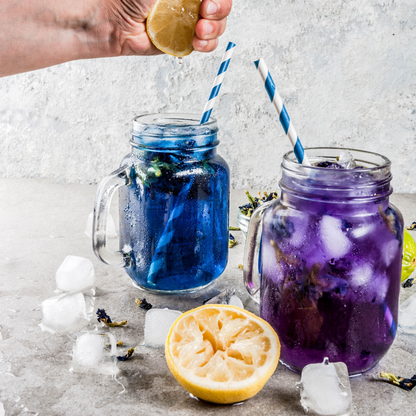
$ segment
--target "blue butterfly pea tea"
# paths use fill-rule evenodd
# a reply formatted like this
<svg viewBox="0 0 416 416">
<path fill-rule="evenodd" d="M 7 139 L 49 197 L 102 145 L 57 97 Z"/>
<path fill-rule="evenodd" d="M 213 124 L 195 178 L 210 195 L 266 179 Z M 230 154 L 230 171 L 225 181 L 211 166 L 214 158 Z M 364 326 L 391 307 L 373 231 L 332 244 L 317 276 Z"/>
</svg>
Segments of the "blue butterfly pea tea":
<svg viewBox="0 0 416 416">
<path fill-rule="evenodd" d="M 199 125 L 199 116 L 188 114 L 147 114 L 136 117 L 133 122 L 131 144 L 132 150 L 123 160 L 119 169 L 103 180 L 98 188 L 94 216 L 93 248 L 98 257 L 107 264 L 123 267 L 138 287 L 153 291 L 167 293 L 177 293 L 198 290 L 208 285 L 221 275 L 228 261 L 229 179 L 229 168 L 223 158 L 217 154 L 218 138 L 218 128 L 215 118 L 203 125 Z M 114 253 L 107 248 L 105 232 L 109 201 L 117 188 L 119 195 L 120 250 Z"/>
</svg>

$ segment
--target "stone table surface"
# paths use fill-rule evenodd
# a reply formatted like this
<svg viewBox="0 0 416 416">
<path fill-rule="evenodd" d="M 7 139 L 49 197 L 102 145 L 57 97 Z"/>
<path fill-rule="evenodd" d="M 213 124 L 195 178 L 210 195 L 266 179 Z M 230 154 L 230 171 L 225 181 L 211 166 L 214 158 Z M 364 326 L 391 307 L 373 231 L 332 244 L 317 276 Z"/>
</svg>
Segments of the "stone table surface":
<svg viewBox="0 0 416 416">
<path fill-rule="evenodd" d="M 227 269 L 214 285 L 202 292 L 191 296 L 164 296 L 145 293 L 134 287 L 124 270 L 109 267 L 100 262 L 93 253 L 90 240 L 84 233 L 87 217 L 93 209 L 96 185 L 64 185 L 36 179 L 0 179 L 0 415 L 84 415 L 205 415 L 304 415 L 295 386 L 301 377 L 280 365 L 266 385 L 256 396 L 240 405 L 214 405 L 194 399 L 175 381 L 166 364 L 163 349 L 153 349 L 143 346 L 145 312 L 136 305 L 135 298 L 144 297 L 156 307 L 166 307 L 184 311 L 200 305 L 207 297 L 229 287 L 235 288 L 246 309 L 258 314 L 258 307 L 249 297 L 243 285 L 242 271 L 237 266 L 243 262 L 243 236 L 235 231 L 238 244 L 231 249 Z M 129 346 L 137 348 L 131 360 L 118 363 L 119 373 L 115 378 L 94 373 L 71 371 L 71 354 L 76 334 L 57 335 L 42 331 L 38 325 L 41 321 L 40 304 L 46 299 L 56 295 L 55 272 L 68 254 L 88 258 L 93 262 L 96 275 L 95 308 L 104 308 L 113 320 L 128 320 L 127 327 L 106 329 L 125 342 L 126 347 L 120 349 L 120 355 L 124 354 Z M 377 367 L 362 376 L 351 378 L 353 398 L 353 415 L 412 414 L 416 405 L 416 390 L 408 392 L 376 378 L 380 371 L 388 371 L 408 378 L 416 374 L 416 345 L 402 342 L 399 338 Z M 402 212 L 407 225 L 416 219 L 416 195 L 395 194 L 390 198 Z M 247 202 L 243 191 L 232 191 L 230 225 L 236 226 L 237 206 Z M 401 301 L 416 292 L 413 288 L 401 289 Z M 92 329 L 98 324 L 94 317 L 85 328 Z"/>
</svg>

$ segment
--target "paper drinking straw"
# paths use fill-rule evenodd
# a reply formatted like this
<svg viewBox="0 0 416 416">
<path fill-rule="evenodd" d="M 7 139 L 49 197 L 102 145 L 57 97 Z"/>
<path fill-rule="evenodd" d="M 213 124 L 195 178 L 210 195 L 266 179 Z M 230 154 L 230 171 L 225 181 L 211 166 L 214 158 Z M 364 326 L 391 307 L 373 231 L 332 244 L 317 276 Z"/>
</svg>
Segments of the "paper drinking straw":
<svg viewBox="0 0 416 416">
<path fill-rule="evenodd" d="M 193 183 L 193 177 L 182 189 L 179 193 L 175 205 L 172 210 L 162 235 L 159 240 L 152 259 L 147 278 L 147 282 L 151 284 L 156 284 L 159 275 L 161 271 L 166 270 L 166 253 L 168 245 L 171 243 L 175 231 L 174 222 L 181 214 L 185 205 L 185 200 Z"/>
<path fill-rule="evenodd" d="M 276 89 L 274 82 L 263 59 L 261 59 L 254 62 L 254 63 L 260 74 L 265 84 L 265 87 L 271 101 L 278 112 L 281 124 L 283 127 L 286 134 L 290 140 L 294 149 L 295 155 L 299 163 L 309 166 L 311 166 L 309 161 L 304 151 L 303 147 L 295 130 L 286 109 L 278 92 Z M 397 331 L 397 325 L 389 308 L 384 302 L 383 305 L 383 313 L 391 335 L 394 339 Z"/>
<path fill-rule="evenodd" d="M 229 42 L 225 52 L 222 59 L 218 72 L 213 84 L 209 98 L 204 108 L 202 117 L 199 124 L 204 124 L 209 121 L 210 116 L 215 103 L 216 98 L 220 90 L 224 77 L 229 65 L 236 44 Z"/>
<path fill-rule="evenodd" d="M 271 101 L 278 112 L 281 124 L 294 149 L 295 155 L 299 163 L 309 166 L 311 165 L 305 153 L 301 143 L 284 105 L 271 76 L 263 59 L 261 59 L 254 62 L 254 63 L 260 74 L 265 84 L 265 87 Z"/>
</svg>

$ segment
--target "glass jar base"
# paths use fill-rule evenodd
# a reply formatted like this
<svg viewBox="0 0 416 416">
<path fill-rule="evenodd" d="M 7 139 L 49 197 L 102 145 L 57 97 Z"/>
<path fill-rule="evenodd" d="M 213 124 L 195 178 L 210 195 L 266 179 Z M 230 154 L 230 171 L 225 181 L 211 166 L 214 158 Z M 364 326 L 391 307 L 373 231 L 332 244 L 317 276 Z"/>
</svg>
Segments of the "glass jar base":
<svg viewBox="0 0 416 416">
<path fill-rule="evenodd" d="M 279 363 L 291 371 L 301 375 L 303 368 L 300 368 L 292 366 L 286 363 L 281 359 L 280 358 Z M 363 371 L 349 372 L 349 377 L 351 378 L 358 377 L 366 373 L 367 373 L 373 369 L 378 365 L 378 362 L 371 367 L 366 370 Z M 316 363 L 309 363 L 312 364 L 318 364 Z"/>
<path fill-rule="evenodd" d="M 133 287 L 134 287 L 145 292 L 162 295 L 179 295 L 196 293 L 208 288 L 216 282 L 216 279 L 203 286 L 201 286 L 194 288 L 178 290 L 162 290 L 154 289 L 139 285 L 134 281 L 132 283 Z"/>
</svg>

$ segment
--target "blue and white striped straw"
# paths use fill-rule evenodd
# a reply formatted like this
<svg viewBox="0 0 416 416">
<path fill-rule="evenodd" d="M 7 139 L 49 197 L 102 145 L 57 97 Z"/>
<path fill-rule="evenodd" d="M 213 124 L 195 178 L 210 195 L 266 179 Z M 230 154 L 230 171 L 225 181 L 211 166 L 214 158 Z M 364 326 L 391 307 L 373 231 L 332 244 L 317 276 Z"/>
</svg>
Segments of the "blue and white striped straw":
<svg viewBox="0 0 416 416">
<path fill-rule="evenodd" d="M 201 125 L 209 121 L 215 102 L 217 96 L 220 90 L 224 77 L 229 65 L 236 44 L 229 42 L 225 52 L 222 59 L 217 75 L 215 79 L 212 87 L 210 96 L 204 108 L 202 117 L 200 121 Z"/>
<path fill-rule="evenodd" d="M 271 101 L 278 112 L 281 124 L 293 147 L 295 155 L 299 163 L 309 166 L 311 165 L 305 153 L 302 145 L 292 123 L 280 96 L 276 88 L 273 80 L 262 57 L 260 60 L 254 62 L 254 63 L 260 74 L 265 84 L 265 87 Z"/>
<path fill-rule="evenodd" d="M 187 196 L 193 183 L 193 177 L 182 189 L 178 195 L 176 203 L 171 212 L 164 230 L 157 244 L 148 273 L 147 281 L 149 284 L 156 285 L 158 278 L 166 271 L 167 263 L 166 265 L 167 249 L 171 242 L 175 233 L 175 228 L 174 223 L 181 215 L 184 209 Z"/>
</svg>

